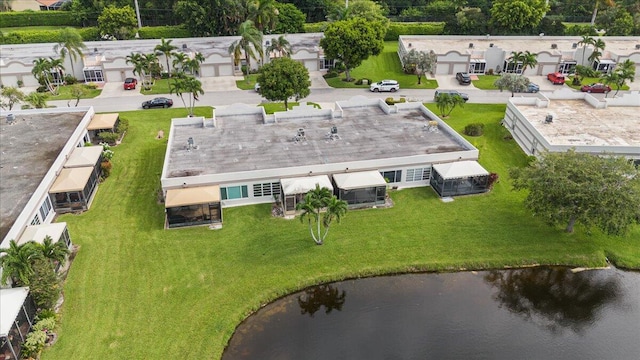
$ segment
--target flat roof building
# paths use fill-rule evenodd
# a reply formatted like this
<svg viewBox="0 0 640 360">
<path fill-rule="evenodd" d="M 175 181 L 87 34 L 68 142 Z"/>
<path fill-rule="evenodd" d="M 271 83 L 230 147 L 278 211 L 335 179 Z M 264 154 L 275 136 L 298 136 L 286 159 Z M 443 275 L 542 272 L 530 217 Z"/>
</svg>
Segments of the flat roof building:
<svg viewBox="0 0 640 360">
<path fill-rule="evenodd" d="M 266 115 L 263 108 L 239 104 L 223 109 L 216 110 L 213 119 L 193 118 L 173 119 L 161 180 L 164 193 L 193 188 L 219 186 L 221 194 L 219 208 L 240 205 L 283 201 L 286 213 L 295 209 L 295 202 L 301 198 L 283 192 L 283 187 L 287 189 L 301 187 L 300 195 L 309 191 L 308 177 L 324 177 L 314 182 L 332 184 L 337 193 L 341 184 L 352 184 L 342 189 L 354 191 L 341 193 L 347 198 L 352 197 L 350 205 L 377 204 L 384 201 L 384 185 L 399 188 L 429 185 L 432 164 L 464 160 L 478 160 L 478 150 L 420 103 L 407 103 L 390 106 L 379 99 L 372 99 L 361 96 L 347 101 L 336 102 L 335 109 L 315 109 L 311 106 L 301 106 L 291 111 Z M 366 193 L 352 183 L 357 179 L 367 179 L 360 185 L 375 196 L 363 197 Z M 353 179 L 346 179 L 344 175 L 335 178 L 335 174 L 347 174 Z M 286 194 L 294 197 L 287 206 Z"/>
<path fill-rule="evenodd" d="M 630 159 L 640 160 L 640 97 L 640 93 L 636 91 L 614 98 L 599 99 L 587 93 L 578 93 L 565 88 L 551 93 L 538 93 L 534 98 L 514 97 L 509 99 L 503 123 L 526 154 L 535 155 L 545 151 L 566 151 L 574 147 L 576 151 L 596 154 L 607 153 L 626 157 Z"/>
</svg>

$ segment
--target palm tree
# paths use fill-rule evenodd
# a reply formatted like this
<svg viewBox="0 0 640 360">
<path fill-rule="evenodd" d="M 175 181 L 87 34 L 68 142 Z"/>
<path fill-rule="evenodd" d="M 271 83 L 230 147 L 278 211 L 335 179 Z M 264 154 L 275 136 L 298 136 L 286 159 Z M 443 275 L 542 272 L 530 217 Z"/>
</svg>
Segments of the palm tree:
<svg viewBox="0 0 640 360">
<path fill-rule="evenodd" d="M 282 35 L 276 39 L 277 38 L 272 38 L 271 43 L 267 49 L 267 53 L 270 54 L 273 52 L 276 54 L 276 57 L 290 57 L 292 49 L 291 50 L 291 45 L 284 35 Z"/>
<path fill-rule="evenodd" d="M 610 6 L 608 7 L 615 6 L 615 2 L 612 0 L 595 0 L 594 3 L 594 8 L 590 24 L 593 27 L 595 25 L 595 21 L 597 16 L 598 10 L 601 5 Z"/>
<path fill-rule="evenodd" d="M 263 54 L 262 43 L 262 32 L 259 31 L 251 20 L 247 20 L 241 24 L 238 30 L 238 34 L 241 38 L 241 39 L 234 41 L 229 48 L 228 51 L 234 57 L 234 65 L 237 66 L 240 64 L 242 54 L 244 51 L 244 55 L 246 64 L 246 75 L 248 76 L 250 67 L 250 59 L 258 60 L 256 53 Z"/>
<path fill-rule="evenodd" d="M 45 85 L 50 92 L 51 90 L 51 86 L 50 84 L 52 79 L 51 72 L 51 65 L 48 59 L 44 58 L 39 58 L 32 61 L 34 65 L 31 72 L 38 81 L 41 84 Z"/>
<path fill-rule="evenodd" d="M 47 106 L 47 94 L 34 91 L 25 96 L 24 101 L 30 105 L 34 108 L 46 108 Z"/>
<path fill-rule="evenodd" d="M 278 10 L 275 5 L 276 2 L 273 0 L 254 0 L 249 6 L 249 19 L 253 21 L 257 29 L 264 33 L 269 33 L 272 28 L 274 27 L 277 20 L 278 14 L 279 16 Z"/>
<path fill-rule="evenodd" d="M 584 63 L 584 57 L 589 46 L 595 44 L 595 39 L 592 37 L 588 35 L 583 35 L 581 40 L 576 44 L 581 45 L 583 45 L 582 59 L 581 64 L 582 66 Z"/>
<path fill-rule="evenodd" d="M 450 114 L 456 106 L 464 106 L 465 101 L 460 95 L 456 94 L 441 93 L 437 97 L 436 102 L 437 106 L 441 113 L 441 117 L 446 117 L 450 115 Z"/>
<path fill-rule="evenodd" d="M 614 71 L 604 74 L 601 76 L 605 83 L 612 83 L 616 85 L 616 92 L 614 93 L 614 97 L 618 95 L 619 90 L 624 86 L 627 80 L 633 83 L 635 75 L 635 63 L 628 59 L 623 62 L 617 65 Z"/>
<path fill-rule="evenodd" d="M 54 243 L 51 237 L 47 235 L 44 240 L 42 244 L 36 244 L 37 249 L 41 252 L 43 257 L 51 263 L 52 269 L 55 269 L 55 265 L 56 263 L 63 266 L 70 251 L 67 246 L 63 241 L 58 241 Z"/>
<path fill-rule="evenodd" d="M 511 55 L 508 59 L 508 63 L 509 65 L 513 65 L 513 73 L 517 72 L 517 68 L 519 63 L 523 63 L 523 58 L 524 60 L 525 53 L 520 51 L 517 52 L 512 50 Z M 507 69 L 505 67 L 505 73 Z"/>
<path fill-rule="evenodd" d="M 187 54 L 183 52 L 175 52 L 174 54 L 173 52 L 173 57 L 172 64 L 174 71 L 185 71 L 184 65 L 187 61 L 189 58 Z"/>
<path fill-rule="evenodd" d="M 592 54 L 588 57 L 588 61 L 592 63 L 597 60 L 599 60 L 603 53 L 601 50 L 604 50 L 606 46 L 605 42 L 601 39 L 595 39 L 593 43 L 591 44 L 594 46 L 594 50 Z"/>
<path fill-rule="evenodd" d="M 87 48 L 82 39 L 82 36 L 75 29 L 67 27 L 60 31 L 60 40 L 54 47 L 54 52 L 59 53 L 63 62 L 68 54 L 71 66 L 71 73 L 75 78 L 74 61 L 83 56 L 82 50 L 86 50 Z"/>
<path fill-rule="evenodd" d="M 144 71 L 142 59 L 142 55 L 139 53 L 134 53 L 132 52 L 131 54 L 126 56 L 126 63 L 128 64 L 132 64 L 133 66 L 133 74 L 138 76 L 140 80 L 141 85 L 143 81 L 143 75 Z"/>
<path fill-rule="evenodd" d="M 527 68 L 534 68 L 537 64 L 537 54 L 532 53 L 529 51 L 525 51 L 522 55 L 521 59 L 522 63 L 522 74 L 524 74 Z"/>
<path fill-rule="evenodd" d="M 177 47 L 171 44 L 172 40 L 165 40 L 163 37 L 161 40 L 161 44 L 155 46 L 154 50 L 158 53 L 162 54 L 165 56 L 166 64 L 166 71 L 167 71 L 170 76 L 171 74 L 171 69 L 169 66 L 169 60 L 170 56 L 174 53 L 172 52 L 177 49 Z"/>
<path fill-rule="evenodd" d="M 18 285 L 29 285 L 29 276 L 33 274 L 34 272 L 32 265 L 32 261 L 41 255 L 35 245 L 32 241 L 20 245 L 19 246 L 15 240 L 11 240 L 9 244 L 9 248 L 0 249 L 0 266 L 2 269 L 2 276 L 0 279 L 1 284 L 7 284 L 7 280 L 10 278 Z"/>
<path fill-rule="evenodd" d="M 200 66 L 203 61 L 204 63 L 205 58 L 204 57 L 201 53 L 197 52 L 193 57 L 189 58 L 186 59 L 183 64 L 183 71 L 191 73 L 191 74 L 196 76 L 199 74 L 201 66 Z"/>
<path fill-rule="evenodd" d="M 306 219 L 308 223 L 310 233 L 314 242 L 318 245 L 322 245 L 328 233 L 329 227 L 334 218 L 338 223 L 343 215 L 344 216 L 347 210 L 347 203 L 342 200 L 338 200 L 326 186 L 322 188 L 316 183 L 316 187 L 305 195 L 303 201 L 297 204 L 296 209 L 302 211 L 300 219 L 302 223 Z M 324 208 L 324 214 L 321 220 L 320 215 Z M 325 228 L 324 233 L 322 227 Z"/>
<path fill-rule="evenodd" d="M 174 79 L 170 83 L 170 93 L 179 96 L 183 103 L 183 104 L 188 111 L 191 117 L 194 113 L 195 104 L 199 99 L 199 95 L 205 94 L 202 88 L 202 83 L 194 77 L 186 75 L 184 72 L 179 72 L 174 74 Z M 188 93 L 188 104 L 185 102 L 184 95 Z"/>
</svg>

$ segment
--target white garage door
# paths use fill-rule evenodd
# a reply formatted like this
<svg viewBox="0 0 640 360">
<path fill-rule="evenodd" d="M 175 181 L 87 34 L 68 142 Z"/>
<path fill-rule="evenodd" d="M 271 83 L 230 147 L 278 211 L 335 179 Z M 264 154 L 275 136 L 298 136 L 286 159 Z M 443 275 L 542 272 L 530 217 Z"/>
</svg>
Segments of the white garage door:
<svg viewBox="0 0 640 360">
<path fill-rule="evenodd" d="M 122 77 L 121 71 L 119 70 L 109 70 L 105 72 L 105 81 L 112 82 L 123 82 L 124 80 Z"/>
<path fill-rule="evenodd" d="M 455 65 L 454 63 L 454 68 L 452 74 L 454 74 L 458 72 L 467 72 L 468 70 L 468 65 L 463 63 L 456 63 Z"/>
<path fill-rule="evenodd" d="M 318 71 L 318 61 L 314 59 L 315 60 L 305 60 L 304 63 L 305 67 L 309 70 L 307 71 Z"/>
<path fill-rule="evenodd" d="M 219 73 L 218 76 L 233 76 L 234 74 L 233 70 L 233 66 L 229 64 L 230 65 L 219 65 L 218 68 Z"/>
</svg>

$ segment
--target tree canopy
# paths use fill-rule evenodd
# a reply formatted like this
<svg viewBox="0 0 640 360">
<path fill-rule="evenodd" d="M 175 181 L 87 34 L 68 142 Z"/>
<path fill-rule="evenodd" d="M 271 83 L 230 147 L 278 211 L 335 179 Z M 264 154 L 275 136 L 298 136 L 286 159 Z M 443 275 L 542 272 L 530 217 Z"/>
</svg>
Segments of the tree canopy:
<svg viewBox="0 0 640 360">
<path fill-rule="evenodd" d="M 358 66 L 370 56 L 379 54 L 384 48 L 384 40 L 385 31 L 383 26 L 377 22 L 370 22 L 361 18 L 354 18 L 346 20 L 330 23 L 324 33 L 324 37 L 320 40 L 320 46 L 324 49 L 326 57 L 338 60 L 344 64 L 347 81 L 351 81 L 350 70 Z"/>
<path fill-rule="evenodd" d="M 498 87 L 501 91 L 504 89 L 508 89 L 511 93 L 512 98 L 516 92 L 522 92 L 526 91 L 528 86 L 530 82 L 528 78 L 522 75 L 511 73 L 506 73 L 499 77 L 494 83 L 494 86 Z"/>
<path fill-rule="evenodd" d="M 284 101 L 285 109 L 288 109 L 288 99 L 293 97 L 297 100 L 307 97 L 310 93 L 309 89 L 311 85 L 308 71 L 303 64 L 287 57 L 280 57 L 272 60 L 263 66 L 260 74 L 256 80 L 260 85 L 260 91 L 262 96 L 271 101 Z"/>
<path fill-rule="evenodd" d="M 515 33 L 536 27 L 549 9 L 549 7 L 544 0 L 495 0 L 491 9 L 491 22 L 499 28 L 509 33 Z"/>
<path fill-rule="evenodd" d="M 131 6 L 126 6 L 119 8 L 113 5 L 104 8 L 104 9 L 98 18 L 98 26 L 102 36 L 112 36 L 116 39 L 122 40 L 123 39 L 130 39 L 134 37 L 137 27 L 137 21 L 135 12 Z"/>
<path fill-rule="evenodd" d="M 566 232 L 573 232 L 575 223 L 588 227 L 596 227 L 608 234 L 615 235 L 625 234 L 633 224 L 640 222 L 640 171 L 629 161 L 623 157 L 605 156 L 596 156 L 571 150 L 566 152 L 554 153 L 544 153 L 527 167 L 511 169 L 510 173 L 513 179 L 514 190 L 529 190 L 524 205 L 550 225 L 566 224 Z"/>
</svg>

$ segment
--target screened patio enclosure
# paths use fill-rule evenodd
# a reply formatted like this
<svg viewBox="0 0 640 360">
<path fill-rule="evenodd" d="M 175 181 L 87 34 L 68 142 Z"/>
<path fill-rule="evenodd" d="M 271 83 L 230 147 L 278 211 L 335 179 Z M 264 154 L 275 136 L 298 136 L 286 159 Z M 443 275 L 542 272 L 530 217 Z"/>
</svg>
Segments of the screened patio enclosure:
<svg viewBox="0 0 640 360">
<path fill-rule="evenodd" d="M 37 243 L 42 244 L 47 236 L 51 237 L 54 244 L 61 241 L 65 244 L 67 249 L 71 250 L 72 244 L 65 222 L 55 223 L 27 226 L 27 227 L 17 242 L 19 246 L 30 241 L 33 241 Z M 58 271 L 60 268 L 60 264 L 58 263 L 55 270 Z"/>
<path fill-rule="evenodd" d="M 216 185 L 214 186 L 208 186 L 167 190 L 165 198 L 165 202 L 166 222 L 165 227 L 172 228 L 201 225 L 222 224 L 222 212 L 220 198 L 220 187 Z"/>
<path fill-rule="evenodd" d="M 464 195 L 482 193 L 488 191 L 488 184 L 489 172 L 482 167 L 477 161 L 460 161 L 458 162 L 446 163 L 433 165 L 433 172 L 430 184 L 440 197 Z"/>
<path fill-rule="evenodd" d="M 119 113 L 109 113 L 107 114 L 95 114 L 90 122 L 87 127 L 88 132 L 91 134 L 92 141 L 96 143 L 100 141 L 98 134 L 101 132 L 116 132 L 119 121 Z"/>
<path fill-rule="evenodd" d="M 379 171 L 366 171 L 365 172 L 343 173 L 332 175 L 337 189 L 337 195 L 338 199 L 346 201 L 350 208 L 372 206 L 385 204 L 386 191 L 387 183 Z"/>
<path fill-rule="evenodd" d="M 35 320 L 36 307 L 29 295 L 29 289 L 25 287 L 0 289 L 0 359 L 20 359 L 21 349 L 21 345 L 25 340 Z"/>
<path fill-rule="evenodd" d="M 55 210 L 60 213 L 75 211 L 83 211 L 89 208 L 95 194 L 99 180 L 99 176 L 94 167 L 81 167 L 77 168 L 63 168 L 51 187 L 49 191 L 50 197 Z"/>
<path fill-rule="evenodd" d="M 296 205 L 303 200 L 306 193 L 316 188 L 316 184 L 323 188 L 328 188 L 333 194 L 333 187 L 327 175 L 321 175 L 317 176 L 308 176 L 302 177 L 281 179 L 283 202 L 282 200 L 284 215 L 294 215 L 296 212 Z"/>
</svg>

